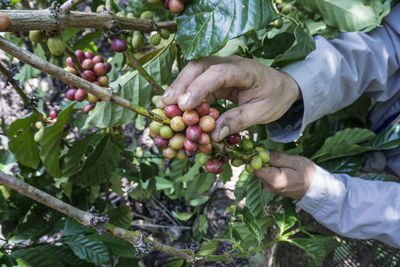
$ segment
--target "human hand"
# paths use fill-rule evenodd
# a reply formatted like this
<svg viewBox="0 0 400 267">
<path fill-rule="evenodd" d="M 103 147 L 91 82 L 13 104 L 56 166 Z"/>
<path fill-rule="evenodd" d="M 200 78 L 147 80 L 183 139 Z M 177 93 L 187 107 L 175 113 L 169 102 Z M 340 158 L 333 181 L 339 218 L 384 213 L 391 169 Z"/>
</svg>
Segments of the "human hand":
<svg viewBox="0 0 400 267">
<path fill-rule="evenodd" d="M 272 193 L 295 199 L 301 199 L 306 193 L 312 182 L 316 166 L 311 160 L 301 156 L 293 156 L 274 151 L 270 151 L 270 159 L 269 163 L 271 167 L 262 168 L 254 172 L 255 175 L 260 178 L 266 191 Z"/>
<path fill-rule="evenodd" d="M 203 99 L 207 99 L 208 104 L 218 99 L 227 99 L 239 105 L 227 111 L 218 118 L 215 129 L 211 136 L 216 142 L 231 134 L 237 133 L 255 124 L 265 124 L 279 119 L 300 96 L 300 91 L 295 81 L 287 74 L 266 66 L 255 60 L 236 56 L 229 57 L 209 57 L 189 62 L 169 88 L 160 99 L 156 106 L 176 104 L 184 111 L 193 109 L 200 104 Z M 181 95 L 178 104 L 178 98 Z"/>
</svg>

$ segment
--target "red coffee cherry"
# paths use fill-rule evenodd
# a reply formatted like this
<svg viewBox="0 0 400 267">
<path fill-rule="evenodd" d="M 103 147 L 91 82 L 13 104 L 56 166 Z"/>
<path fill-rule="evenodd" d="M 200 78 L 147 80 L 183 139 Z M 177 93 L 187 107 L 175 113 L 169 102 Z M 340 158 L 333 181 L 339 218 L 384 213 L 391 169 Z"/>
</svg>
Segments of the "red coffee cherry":
<svg viewBox="0 0 400 267">
<path fill-rule="evenodd" d="M 204 132 L 212 132 L 215 128 L 215 122 L 214 118 L 208 115 L 201 117 L 200 120 L 199 125 Z"/>
<path fill-rule="evenodd" d="M 176 155 L 176 151 L 170 147 L 168 147 L 164 149 L 163 152 L 163 156 L 167 159 L 171 159 L 175 157 Z"/>
<path fill-rule="evenodd" d="M 215 119 L 213 120 L 217 120 L 219 117 L 219 112 L 218 110 L 214 108 L 210 108 L 210 110 L 209 115 Z"/>
<path fill-rule="evenodd" d="M 210 138 L 209 134 L 203 132 L 201 135 L 201 137 L 199 141 L 198 140 L 199 145 L 206 145 L 210 144 L 211 141 Z"/>
<path fill-rule="evenodd" d="M 127 48 L 127 44 L 125 40 L 118 38 L 117 38 L 113 40 L 111 45 L 112 49 L 116 52 L 124 52 Z"/>
<path fill-rule="evenodd" d="M 93 70 L 94 66 L 94 64 L 92 60 L 90 59 L 85 59 L 82 63 L 82 68 L 85 70 Z"/>
<path fill-rule="evenodd" d="M 105 65 L 103 63 L 99 62 L 94 65 L 93 70 L 95 72 L 96 76 L 102 76 L 106 74 L 107 72 Z"/>
<path fill-rule="evenodd" d="M 75 54 L 78 58 L 81 63 L 86 59 L 84 52 L 81 50 L 77 50 L 76 49 Z"/>
<path fill-rule="evenodd" d="M 87 51 L 85 52 L 84 53 L 86 59 L 91 59 L 95 56 L 93 52 L 89 51 Z"/>
<path fill-rule="evenodd" d="M 72 68 L 75 68 L 75 65 L 71 57 L 67 57 L 66 60 L 66 65 Z"/>
<path fill-rule="evenodd" d="M 202 152 L 205 153 L 211 153 L 212 151 L 212 144 L 210 143 L 206 145 L 199 145 L 198 149 Z"/>
<path fill-rule="evenodd" d="M 10 27 L 12 23 L 10 17 L 6 14 L 0 13 L 0 31 L 5 31 Z"/>
<path fill-rule="evenodd" d="M 154 144 L 159 148 L 164 148 L 168 147 L 169 141 L 160 136 L 157 136 L 154 140 Z"/>
<path fill-rule="evenodd" d="M 209 159 L 206 164 L 206 169 L 208 172 L 218 174 L 222 172 L 223 168 L 223 163 L 219 159 L 213 158 L 214 159 Z"/>
<path fill-rule="evenodd" d="M 210 107 L 208 103 L 204 102 L 203 101 L 200 105 L 195 108 L 195 110 L 198 114 L 201 117 L 205 115 L 209 115 L 210 109 Z"/>
<path fill-rule="evenodd" d="M 168 118 L 172 118 L 178 116 L 182 116 L 183 113 L 177 105 L 168 105 L 164 110 L 165 114 Z"/>
<path fill-rule="evenodd" d="M 101 76 L 97 78 L 97 82 L 101 85 L 99 86 L 107 87 L 108 85 L 108 76 L 104 75 L 105 76 Z"/>
<path fill-rule="evenodd" d="M 106 69 L 106 73 L 110 72 L 112 68 L 112 65 L 110 63 L 106 62 L 105 64 L 104 62 L 104 65 Z"/>
<path fill-rule="evenodd" d="M 66 98 L 71 101 L 74 101 L 75 99 L 74 94 L 75 96 L 75 92 L 78 90 L 76 88 L 73 88 L 69 89 L 66 93 Z"/>
<path fill-rule="evenodd" d="M 64 131 L 68 130 L 70 127 L 71 126 L 67 123 L 65 123 L 64 126 Z"/>
<path fill-rule="evenodd" d="M 74 95 L 74 99 L 79 102 L 80 102 L 84 101 L 87 97 L 87 94 L 85 90 L 81 89 L 77 89 Z"/>
<path fill-rule="evenodd" d="M 90 111 L 91 110 L 93 109 L 93 104 L 89 103 L 90 104 L 85 105 L 82 110 L 84 112 L 82 113 L 88 114 Z"/>
<path fill-rule="evenodd" d="M 196 151 L 197 149 L 197 143 L 187 138 L 185 138 L 184 142 L 184 146 L 185 150 L 192 151 Z"/>
<path fill-rule="evenodd" d="M 229 160 L 229 155 L 228 154 L 224 154 L 221 158 L 221 160 L 223 163 L 227 163 Z"/>
<path fill-rule="evenodd" d="M 183 114 L 183 119 L 185 123 L 186 124 L 190 126 L 193 125 L 197 124 L 199 121 L 199 117 L 196 111 L 192 110 L 188 110 L 190 111 L 185 111 Z"/>
<path fill-rule="evenodd" d="M 163 7 L 168 10 L 169 8 L 169 0 L 163 0 Z"/>
<path fill-rule="evenodd" d="M 231 134 L 233 135 L 229 135 L 228 138 L 228 142 L 230 145 L 234 145 L 239 144 L 241 140 L 241 136 L 238 134 Z"/>
<path fill-rule="evenodd" d="M 201 128 L 199 126 L 195 125 L 191 126 L 189 126 L 186 131 L 186 138 L 190 139 L 192 141 L 197 142 L 201 139 L 202 133 Z"/>
<path fill-rule="evenodd" d="M 90 70 L 84 70 L 81 75 L 82 78 L 88 81 L 92 82 L 96 80 L 96 76 L 94 72 Z"/>
<path fill-rule="evenodd" d="M 49 113 L 49 117 L 53 119 L 57 118 L 57 111 L 55 110 L 51 110 Z"/>
<path fill-rule="evenodd" d="M 169 0 L 168 6 L 170 11 L 176 14 L 177 14 L 183 11 L 184 7 L 184 5 L 181 1 L 177 0 Z"/>
<path fill-rule="evenodd" d="M 98 56 L 94 56 L 92 59 L 93 63 L 95 64 L 99 63 L 103 63 L 103 58 L 101 56 L 97 55 Z"/>
</svg>

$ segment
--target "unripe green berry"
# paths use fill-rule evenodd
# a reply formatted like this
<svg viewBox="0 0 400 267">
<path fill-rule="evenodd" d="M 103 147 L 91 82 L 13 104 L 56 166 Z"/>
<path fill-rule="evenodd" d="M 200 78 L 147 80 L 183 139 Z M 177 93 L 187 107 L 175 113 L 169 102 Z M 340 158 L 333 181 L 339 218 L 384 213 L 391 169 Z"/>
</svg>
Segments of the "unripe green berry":
<svg viewBox="0 0 400 267">
<path fill-rule="evenodd" d="M 151 133 L 152 133 L 158 136 L 159 134 L 160 136 L 160 131 L 161 129 L 164 125 L 158 122 L 154 121 L 152 122 L 151 122 L 149 126 Z"/>
<path fill-rule="evenodd" d="M 241 143 L 240 144 L 241 148 L 247 151 L 251 151 L 252 150 L 254 146 L 253 142 L 249 139 L 242 139 Z"/>
<path fill-rule="evenodd" d="M 152 112 L 161 116 L 164 116 L 165 118 L 165 114 L 163 110 L 159 109 L 153 109 Z"/>
<path fill-rule="evenodd" d="M 159 33 L 157 32 L 152 32 L 149 39 L 150 43 L 154 46 L 155 46 L 159 45 L 161 41 L 161 37 Z"/>
<path fill-rule="evenodd" d="M 154 13 L 152 11 L 148 10 L 146 11 L 145 11 L 140 15 L 140 19 L 153 19 L 154 15 Z"/>
<path fill-rule="evenodd" d="M 35 133 L 34 137 L 34 141 L 37 143 L 40 141 L 43 136 L 44 130 L 44 128 L 40 128 L 42 129 L 39 129 L 39 131 Z"/>
<path fill-rule="evenodd" d="M 152 102 L 155 106 L 158 100 L 161 96 L 160 95 L 156 95 L 152 97 Z"/>
<path fill-rule="evenodd" d="M 256 155 L 255 157 L 254 155 L 251 161 L 251 166 L 254 170 L 258 170 L 258 169 L 262 168 L 263 161 L 262 160 L 260 156 Z"/>
<path fill-rule="evenodd" d="M 166 39 L 168 39 L 170 37 L 170 33 L 168 29 L 162 29 L 161 28 L 160 33 L 161 38 Z"/>
<path fill-rule="evenodd" d="M 43 128 L 43 123 L 41 121 L 37 121 L 35 124 L 35 126 L 38 130 L 39 129 Z"/>
<path fill-rule="evenodd" d="M 241 159 L 239 158 L 235 158 L 231 160 L 231 165 L 235 167 L 239 167 L 243 165 L 244 163 L 245 162 Z"/>
<path fill-rule="evenodd" d="M 125 17 L 125 13 L 123 11 L 119 11 L 121 12 L 116 13 L 116 16 L 123 17 Z"/>
<path fill-rule="evenodd" d="M 138 50 L 143 48 L 144 44 L 144 35 L 140 32 L 134 32 L 133 36 L 132 37 L 132 41 L 131 43 L 133 48 Z"/>
<path fill-rule="evenodd" d="M 211 157 L 209 154 L 205 153 L 200 153 L 196 154 L 196 160 L 200 165 L 204 166 Z"/>
<path fill-rule="evenodd" d="M 258 151 L 258 156 L 261 158 L 263 163 L 268 163 L 270 159 L 269 153 L 266 151 L 260 151 L 259 153 Z"/>
<path fill-rule="evenodd" d="M 136 18 L 134 14 L 131 12 L 127 14 L 126 18 Z"/>
<path fill-rule="evenodd" d="M 282 6 L 281 12 L 284 14 L 289 14 L 293 9 L 293 5 L 289 3 L 285 4 Z"/>
<path fill-rule="evenodd" d="M 100 13 L 105 11 L 106 9 L 105 5 L 99 5 L 96 10 L 97 13 Z"/>
<path fill-rule="evenodd" d="M 50 37 L 47 42 L 48 47 L 52 55 L 59 56 L 63 55 L 66 49 L 65 43 L 64 42 L 60 36 L 52 36 L 54 37 Z"/>
<path fill-rule="evenodd" d="M 246 164 L 245 169 L 248 173 L 253 173 L 254 171 L 254 170 L 251 166 L 250 164 Z"/>
<path fill-rule="evenodd" d="M 172 129 L 168 126 L 163 126 L 160 130 L 160 136 L 166 139 L 168 139 L 172 138 L 174 133 L 173 133 Z"/>
<path fill-rule="evenodd" d="M 177 152 L 176 156 L 179 160 L 183 160 L 187 158 L 187 157 L 184 150 L 182 149 L 181 149 Z"/>
<path fill-rule="evenodd" d="M 41 31 L 39 30 L 33 30 L 29 32 L 29 39 L 34 43 L 40 43 L 42 40 L 42 35 L 43 35 Z"/>
</svg>

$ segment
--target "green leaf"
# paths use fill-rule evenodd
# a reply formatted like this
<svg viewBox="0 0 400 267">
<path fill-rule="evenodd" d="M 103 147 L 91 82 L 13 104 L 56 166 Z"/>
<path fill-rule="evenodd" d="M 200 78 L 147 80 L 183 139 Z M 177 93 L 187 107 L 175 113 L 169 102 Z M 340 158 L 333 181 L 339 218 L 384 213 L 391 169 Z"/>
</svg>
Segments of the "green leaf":
<svg viewBox="0 0 400 267">
<path fill-rule="evenodd" d="M 30 129 L 27 129 L 22 132 L 16 137 L 11 139 L 8 145 L 10 150 L 18 161 L 21 164 L 30 168 L 35 169 L 38 167 L 40 161 L 38 148 L 33 138 L 33 134 Z"/>
<path fill-rule="evenodd" d="M 370 174 L 372 175 L 368 175 L 363 177 L 360 177 L 365 180 L 376 181 L 386 181 L 390 182 L 395 181 L 393 178 L 387 175 L 383 174 Z"/>
<path fill-rule="evenodd" d="M 193 199 L 192 198 L 189 202 L 188 201 L 189 205 L 196 207 L 196 206 L 200 206 L 204 204 L 209 200 L 209 196 L 205 195 L 207 196 L 201 196 L 197 198 Z"/>
<path fill-rule="evenodd" d="M 232 176 L 232 169 L 230 164 L 224 164 L 224 168 L 222 172 L 219 177 L 224 184 L 230 180 Z"/>
<path fill-rule="evenodd" d="M 237 216 L 239 214 L 243 215 L 243 222 L 245 223 L 249 230 L 254 236 L 258 241 L 261 241 L 263 237 L 261 229 L 259 225 L 257 224 L 253 215 L 248 207 L 244 207 L 243 209 L 237 209 L 235 215 Z"/>
<path fill-rule="evenodd" d="M 128 229 L 133 219 L 133 215 L 129 206 L 119 206 L 115 208 L 110 208 L 107 213 L 109 215 L 110 219 L 110 223 L 111 223 L 122 228 Z"/>
<path fill-rule="evenodd" d="M 39 142 L 41 146 L 40 157 L 43 164 L 46 168 L 47 172 L 54 177 L 61 177 L 60 162 L 61 140 L 63 136 L 64 130 L 64 126 L 69 116 L 73 109 L 75 102 L 58 114 L 57 121 L 53 125 L 44 127 L 44 132 L 42 137 Z"/>
<path fill-rule="evenodd" d="M 69 265 L 76 266 L 82 266 L 86 265 L 87 267 L 87 262 L 83 261 L 76 256 L 69 247 L 64 245 L 62 246 L 53 245 L 49 245 L 45 244 L 47 245 L 41 245 L 37 247 L 40 250 L 48 254 L 49 254 L 63 262 Z"/>
<path fill-rule="evenodd" d="M 37 248 L 27 248 L 19 249 L 13 252 L 11 255 L 15 257 L 23 259 L 26 262 L 33 266 L 38 267 L 62 266 L 64 266 L 58 259 L 54 257 L 50 254 Z"/>
<path fill-rule="evenodd" d="M 362 146 L 357 144 L 368 141 L 374 138 L 375 134 L 371 131 L 367 129 L 357 128 L 348 128 L 338 132 L 333 136 L 326 139 L 324 144 L 310 159 L 315 159 L 319 158 L 318 162 L 324 161 L 335 158 L 356 155 L 374 149 L 369 146 Z"/>
<path fill-rule="evenodd" d="M 184 195 L 186 200 L 190 200 L 198 197 L 202 194 L 210 190 L 210 189 L 215 181 L 216 177 L 215 174 L 203 172 L 191 178 L 194 178 L 190 181 L 189 181 Z"/>
<path fill-rule="evenodd" d="M 253 175 L 252 174 L 247 182 L 246 195 L 246 205 L 256 217 L 257 217 L 261 216 L 264 212 L 264 207 L 271 201 L 274 196 L 273 194 L 266 192 L 260 179 Z"/>
<path fill-rule="evenodd" d="M 181 221 L 187 221 L 192 218 L 192 217 L 196 212 L 197 211 L 190 213 L 178 212 L 172 211 L 173 216 Z"/>
<path fill-rule="evenodd" d="M 246 195 L 247 187 L 247 183 L 250 178 L 251 174 L 243 170 L 239 177 L 238 181 L 236 184 L 234 192 L 235 197 L 235 201 L 238 202 L 242 200 Z"/>
<path fill-rule="evenodd" d="M 119 163 L 120 151 L 119 147 L 110 135 L 105 135 L 100 141 L 95 148 L 93 152 L 89 155 L 78 173 L 71 177 L 71 181 L 81 184 L 91 186 L 100 184 L 109 180 L 110 179 Z"/>
<path fill-rule="evenodd" d="M 24 82 L 30 79 L 38 76 L 41 72 L 41 71 L 27 64 L 24 64 L 20 71 L 14 78 L 19 81 L 22 82 Z M 45 58 L 45 54 L 43 49 L 41 45 L 36 45 L 34 48 L 34 54 L 42 58 Z"/>
<path fill-rule="evenodd" d="M 197 161 L 187 173 L 186 171 L 186 174 L 178 178 L 176 181 L 177 182 L 185 183 L 189 181 L 194 179 L 197 174 L 199 173 L 201 165 L 200 167 L 200 165 Z"/>
<path fill-rule="evenodd" d="M 118 77 L 125 63 L 125 57 L 123 53 L 116 53 L 113 57 L 111 61 L 108 63 L 110 63 L 112 67 L 110 72 L 106 75 L 109 77 L 109 81 L 115 81 Z"/>
<path fill-rule="evenodd" d="M 150 105 L 152 96 L 154 91 L 145 79 L 136 71 L 130 71 L 125 74 L 110 84 L 113 89 L 116 89 L 121 86 L 120 96 L 130 101 L 143 107 L 146 107 Z M 84 128 L 94 126 L 101 128 L 116 126 L 128 123 L 133 121 L 136 115 L 137 114 L 118 105 L 103 102 L 99 102 L 94 109 L 90 112 L 85 124 Z M 144 67 L 149 74 L 160 84 L 167 84 L 170 79 L 171 69 L 175 58 L 176 50 L 171 46 L 169 46 L 156 58 L 144 65 Z"/>
<path fill-rule="evenodd" d="M 65 240 L 65 243 L 71 248 L 75 255 L 79 257 L 79 258 L 98 265 L 106 263 L 110 261 L 110 255 L 108 249 L 102 241 L 96 240 L 88 236 L 71 236 Z"/>
<path fill-rule="evenodd" d="M 28 128 L 34 123 L 38 120 L 37 116 L 35 113 L 31 113 L 17 119 L 12 123 L 11 123 L 6 131 L 9 138 L 11 138 L 15 135 L 20 131 L 26 128 Z"/>
<path fill-rule="evenodd" d="M 72 48 L 74 50 L 83 49 L 87 47 L 88 47 L 91 42 L 100 38 L 103 34 L 103 32 L 101 31 L 94 31 L 86 34 L 81 38 L 75 42 Z"/>
<path fill-rule="evenodd" d="M 280 229 L 280 233 L 282 234 L 290 228 L 297 222 L 297 218 L 296 217 L 291 215 L 287 215 L 286 213 L 274 213 L 273 216 L 274 219 Z"/>
<path fill-rule="evenodd" d="M 15 161 L 13 154 L 9 151 L 8 150 L 0 149 L 0 171 L 2 171 L 8 173 L 10 172 L 13 166 L 13 164 Z"/>
<path fill-rule="evenodd" d="M 122 177 L 116 174 L 114 174 L 111 178 L 110 180 L 111 184 L 111 190 L 117 194 L 119 196 L 123 196 L 124 192 L 122 189 L 123 185 L 122 184 Z"/>
<path fill-rule="evenodd" d="M 184 11 L 178 18 L 178 30 L 176 39 L 187 59 L 190 60 L 211 55 L 224 47 L 228 40 L 241 36 L 250 31 L 266 27 L 270 23 L 277 18 L 277 14 L 272 5 L 271 1 L 257 0 L 213 0 L 209 1 L 193 0 L 186 6 Z"/>
<path fill-rule="evenodd" d="M 219 245 L 219 240 L 214 240 L 216 239 L 212 240 L 211 240 L 203 242 L 201 249 L 198 253 L 198 255 L 204 256 L 211 255 L 215 252 Z"/>
<path fill-rule="evenodd" d="M 79 223 L 75 220 L 69 217 L 65 220 L 63 231 L 63 236 L 79 235 L 87 231 L 88 229 L 89 228 Z"/>
<path fill-rule="evenodd" d="M 364 159 L 364 155 L 358 155 L 356 156 L 355 156 L 339 158 L 334 159 L 323 162 L 320 164 L 323 168 L 332 173 L 345 173 L 351 175 L 355 175 L 360 169 L 363 163 Z"/>
<path fill-rule="evenodd" d="M 145 187 L 143 181 L 140 180 L 139 183 L 136 188 L 133 189 L 129 194 L 129 196 L 133 198 L 133 199 L 140 200 L 151 198 L 155 189 L 155 179 L 150 179 Z"/>
<path fill-rule="evenodd" d="M 344 32 L 350 32 L 362 30 L 370 30 L 374 27 L 378 26 L 380 22 L 377 18 L 372 8 L 364 4 L 362 0 L 298 0 L 298 3 L 304 8 L 311 12 L 318 12 L 322 17 L 324 22 L 330 26 L 335 27 Z"/>
<path fill-rule="evenodd" d="M 136 258 L 136 252 L 133 246 L 128 242 L 120 238 L 114 236 L 109 233 L 106 232 L 101 235 L 96 235 L 91 238 L 96 238 L 100 240 L 105 243 L 105 244 L 109 249 L 113 255 L 115 255 L 119 257 L 129 258 L 131 259 Z"/>
<path fill-rule="evenodd" d="M 373 139 L 369 145 L 373 147 L 374 149 L 379 150 L 384 150 L 393 149 L 399 146 L 400 144 L 400 124 L 394 124 L 380 133 Z"/>
<path fill-rule="evenodd" d="M 156 190 L 167 190 L 175 188 L 173 182 L 169 180 L 162 177 L 157 176 L 155 177 L 156 181 Z"/>
<path fill-rule="evenodd" d="M 65 157 L 63 157 L 62 164 L 62 176 L 67 177 L 71 176 L 75 174 L 79 171 L 82 164 L 82 159 L 88 147 L 91 140 L 95 135 L 94 134 L 90 134 L 75 142 L 70 149 Z"/>
</svg>

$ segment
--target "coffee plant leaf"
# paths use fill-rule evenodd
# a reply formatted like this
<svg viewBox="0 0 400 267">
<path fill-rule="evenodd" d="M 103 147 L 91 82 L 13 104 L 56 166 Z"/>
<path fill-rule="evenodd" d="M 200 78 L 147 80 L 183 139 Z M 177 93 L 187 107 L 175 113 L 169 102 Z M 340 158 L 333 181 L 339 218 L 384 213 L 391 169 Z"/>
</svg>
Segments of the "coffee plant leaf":
<svg viewBox="0 0 400 267">
<path fill-rule="evenodd" d="M 44 267 L 51 266 L 65 266 L 57 258 L 48 253 L 37 248 L 31 247 L 33 248 L 25 248 L 17 250 L 11 254 L 14 257 L 23 259 L 25 263 L 26 262 L 32 266 Z"/>
<path fill-rule="evenodd" d="M 136 257 L 136 252 L 134 248 L 132 248 L 131 244 L 128 242 L 120 238 L 114 236 L 109 233 L 106 232 L 101 235 L 93 235 L 90 237 L 95 238 L 96 238 L 102 241 L 108 248 L 113 255 L 116 255 L 120 257 L 128 258 L 132 260 Z"/>
<path fill-rule="evenodd" d="M 76 256 L 83 260 L 99 265 L 108 263 L 110 260 L 110 254 L 105 244 L 101 241 L 91 237 L 87 236 L 79 235 L 81 236 L 71 236 L 66 239 L 65 243 L 69 246 Z"/>
<path fill-rule="evenodd" d="M 200 172 L 200 169 L 201 165 L 197 162 L 190 168 L 191 169 L 182 176 L 176 179 L 176 182 L 185 183 L 186 183 L 194 179 L 196 175 Z"/>
<path fill-rule="evenodd" d="M 370 146 L 377 150 L 386 150 L 395 148 L 399 146 L 400 144 L 400 124 L 394 124 L 380 133 L 371 141 Z"/>
<path fill-rule="evenodd" d="M 355 175 L 360 169 L 364 161 L 364 155 L 355 155 L 357 156 L 345 157 L 337 158 L 333 159 L 323 162 L 320 164 L 323 168 L 332 173 L 343 173 L 351 175 Z"/>
<path fill-rule="evenodd" d="M 232 176 L 232 168 L 230 164 L 224 164 L 224 168 L 222 173 L 221 173 L 219 177 L 224 184 L 230 180 Z"/>
<path fill-rule="evenodd" d="M 237 209 L 235 215 L 241 214 L 242 216 L 243 221 L 248 228 L 248 229 L 258 241 L 261 241 L 263 237 L 261 229 L 259 225 L 257 224 L 253 215 L 248 207 L 244 207 L 243 209 Z"/>
<path fill-rule="evenodd" d="M 57 118 L 57 121 L 52 125 L 44 127 L 43 137 L 41 138 L 39 143 L 41 147 L 40 154 L 40 158 L 48 173 L 54 177 L 61 177 L 60 163 L 61 141 L 64 131 L 64 126 L 67 121 L 69 116 L 73 109 L 75 103 L 73 103 L 65 109 L 60 112 Z"/>
<path fill-rule="evenodd" d="M 234 192 L 235 197 L 235 201 L 238 202 L 242 200 L 246 195 L 247 185 L 248 180 L 250 180 L 252 175 L 245 171 L 242 171 L 240 175 L 239 176 L 238 182 L 236 184 Z"/>
<path fill-rule="evenodd" d="M 360 177 L 365 180 L 374 181 L 379 181 L 394 182 L 395 180 L 391 177 L 389 175 L 383 174 L 370 174 L 372 175 L 368 175 L 363 177 Z"/>
<path fill-rule="evenodd" d="M 360 0 L 298 0 L 298 3 L 304 8 L 310 12 L 316 12 L 321 15 L 325 23 L 340 30 L 345 32 L 362 31 L 367 31 L 379 25 L 380 22 L 372 7 L 364 4 L 364 1 Z"/>
<path fill-rule="evenodd" d="M 87 231 L 88 229 L 89 228 L 79 223 L 75 220 L 71 218 L 67 218 L 65 221 L 63 229 L 63 236 L 68 236 L 79 235 Z"/>
<path fill-rule="evenodd" d="M 259 178 L 251 174 L 247 182 L 246 195 L 246 206 L 249 208 L 256 218 L 261 216 L 264 212 L 264 207 L 273 199 L 274 195 L 265 191 L 262 183 Z"/>
<path fill-rule="evenodd" d="M 60 246 L 54 245 L 49 245 L 45 244 L 47 245 L 41 245 L 36 248 L 48 254 L 49 254 L 56 258 L 66 265 L 68 266 L 72 265 L 73 266 L 83 266 L 88 263 L 78 258 L 72 251 L 68 246 L 64 245 Z"/>
<path fill-rule="evenodd" d="M 202 194 L 210 190 L 210 189 L 215 181 L 216 177 L 216 175 L 212 173 L 209 173 L 203 172 L 201 173 L 200 173 L 195 176 L 193 176 L 191 180 L 187 182 L 187 185 L 184 196 L 187 201 L 194 199 L 198 197 Z"/>
<path fill-rule="evenodd" d="M 203 242 L 201 249 L 198 253 L 198 255 L 203 256 L 212 255 L 217 249 L 219 245 L 220 241 L 215 239 L 214 240 L 210 240 Z"/>
<path fill-rule="evenodd" d="M 14 78 L 20 82 L 24 82 L 30 79 L 38 76 L 41 72 L 41 71 L 27 64 L 24 64 L 20 71 Z M 34 54 L 42 58 L 45 58 L 45 53 L 41 45 L 40 44 L 34 47 Z"/>
<path fill-rule="evenodd" d="M 176 218 L 181 221 L 186 221 L 190 220 L 195 213 L 196 212 L 188 213 L 182 212 L 178 212 L 172 211 L 172 215 Z"/>
<path fill-rule="evenodd" d="M 13 155 L 9 150 L 1 149 L 0 150 L 0 171 L 2 171 L 8 173 L 10 172 L 12 168 L 15 161 L 15 159 Z"/>
<path fill-rule="evenodd" d="M 25 129 L 16 137 L 10 140 L 8 145 L 10 150 L 13 154 L 17 161 L 23 165 L 30 168 L 35 169 L 39 166 L 40 161 L 39 152 L 37 145 L 34 140 L 34 135 L 30 129 Z"/>
<path fill-rule="evenodd" d="M 133 219 L 133 215 L 129 206 L 119 206 L 114 208 L 110 208 L 107 213 L 110 218 L 110 223 L 111 223 L 122 228 L 128 229 Z"/>
<path fill-rule="evenodd" d="M 211 55 L 224 47 L 228 40 L 241 36 L 250 31 L 259 29 L 265 27 L 278 17 L 271 1 L 255 0 L 216 0 L 208 1 L 194 0 L 189 3 L 182 14 L 178 18 L 178 31 L 176 36 L 176 40 L 181 48 L 187 59 L 190 60 Z"/>
<path fill-rule="evenodd" d="M 9 125 L 6 129 L 7 136 L 11 139 L 12 138 L 19 132 L 24 129 L 29 128 L 33 123 L 37 121 L 38 118 L 36 114 L 35 113 L 31 113 L 17 119 Z"/>
<path fill-rule="evenodd" d="M 280 231 L 281 236 L 284 232 L 288 230 L 296 224 L 297 220 L 296 216 L 286 214 L 286 212 L 282 212 L 284 213 L 275 213 L 274 212 L 273 217 L 280 230 Z"/>
</svg>

